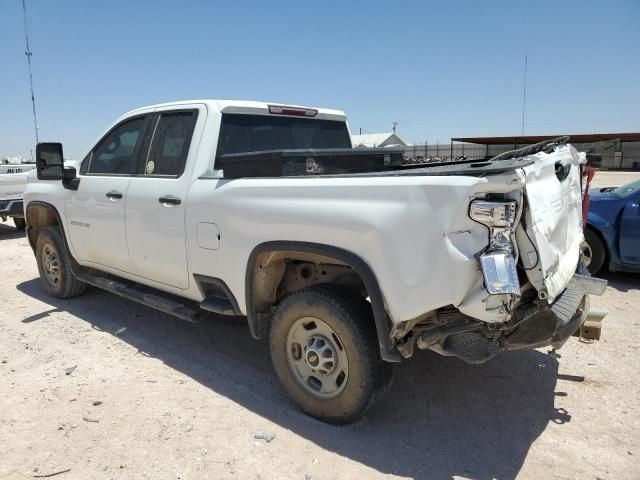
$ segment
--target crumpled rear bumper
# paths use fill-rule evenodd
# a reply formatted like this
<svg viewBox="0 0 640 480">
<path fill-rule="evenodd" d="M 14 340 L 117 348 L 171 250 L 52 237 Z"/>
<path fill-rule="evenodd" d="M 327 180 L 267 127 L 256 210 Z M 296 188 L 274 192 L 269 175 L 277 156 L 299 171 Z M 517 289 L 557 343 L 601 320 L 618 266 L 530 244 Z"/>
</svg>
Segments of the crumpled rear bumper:
<svg viewBox="0 0 640 480">
<path fill-rule="evenodd" d="M 590 295 L 600 295 L 605 291 L 607 281 L 578 274 L 575 274 L 564 288 L 551 303 L 545 298 L 534 297 L 512 311 L 510 320 L 498 326 L 479 321 L 454 310 L 448 310 L 438 313 L 435 320 L 436 326 L 427 325 L 417 339 L 416 344 L 420 349 L 430 349 L 447 356 L 454 356 L 473 364 L 483 363 L 499 353 L 509 350 L 538 348 L 551 345 L 554 349 L 560 348 L 570 336 L 578 334 L 584 338 L 599 339 L 600 322 L 607 312 L 595 312 L 591 310 Z M 413 351 L 404 347 L 403 356 L 409 356 Z M 413 346 L 408 341 L 405 345 Z"/>
<path fill-rule="evenodd" d="M 588 320 L 592 333 L 587 330 L 588 337 L 599 338 L 599 323 L 607 312 L 598 312 L 594 315 L 591 311 L 590 295 L 603 295 L 607 282 L 601 279 L 575 274 L 563 292 L 550 304 L 539 302 L 524 307 L 514 313 L 514 320 L 517 325 L 513 331 L 506 335 L 502 342 L 505 349 L 535 348 L 550 345 L 556 348 L 561 347 L 569 337 L 579 331 Z"/>
</svg>

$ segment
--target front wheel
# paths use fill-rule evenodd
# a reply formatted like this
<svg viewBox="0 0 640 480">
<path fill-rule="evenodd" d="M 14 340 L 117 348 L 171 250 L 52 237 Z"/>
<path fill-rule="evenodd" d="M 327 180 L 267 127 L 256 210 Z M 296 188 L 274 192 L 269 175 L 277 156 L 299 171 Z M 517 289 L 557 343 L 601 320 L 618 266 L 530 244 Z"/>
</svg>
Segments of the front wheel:
<svg viewBox="0 0 640 480">
<path fill-rule="evenodd" d="M 605 245 L 599 236 L 592 229 L 588 228 L 584 231 L 586 246 L 584 253 L 585 263 L 591 275 L 597 274 L 603 267 L 605 263 L 607 253 Z"/>
<path fill-rule="evenodd" d="M 57 298 L 67 298 L 79 295 L 83 293 L 86 287 L 85 283 L 77 279 L 71 269 L 70 259 L 66 247 L 59 229 L 55 227 L 49 227 L 40 232 L 37 239 L 35 252 L 41 283 L 48 294 Z"/>
<path fill-rule="evenodd" d="M 393 376 L 393 365 L 382 361 L 379 352 L 378 342 L 370 307 L 358 297 L 347 290 L 331 285 L 322 285 L 305 289 L 290 295 L 279 305 L 272 326 L 270 340 L 272 361 L 277 374 L 285 389 L 303 411 L 321 420 L 337 424 L 349 423 L 361 417 L 387 387 Z"/>
</svg>

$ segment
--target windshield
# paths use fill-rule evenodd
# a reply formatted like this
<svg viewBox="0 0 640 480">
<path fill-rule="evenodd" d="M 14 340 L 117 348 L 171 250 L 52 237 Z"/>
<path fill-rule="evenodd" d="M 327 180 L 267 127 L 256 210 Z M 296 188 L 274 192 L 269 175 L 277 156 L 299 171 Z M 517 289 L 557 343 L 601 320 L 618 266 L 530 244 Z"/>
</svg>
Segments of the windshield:
<svg viewBox="0 0 640 480">
<path fill-rule="evenodd" d="M 610 193 L 615 196 L 619 198 L 626 198 L 632 195 L 640 190 L 640 180 L 615 188 Z"/>
<path fill-rule="evenodd" d="M 221 124 L 216 159 L 225 154 L 271 150 L 296 149 L 352 148 L 352 144 L 345 122 L 339 121 L 299 118 L 265 115 L 223 114 Z"/>
</svg>

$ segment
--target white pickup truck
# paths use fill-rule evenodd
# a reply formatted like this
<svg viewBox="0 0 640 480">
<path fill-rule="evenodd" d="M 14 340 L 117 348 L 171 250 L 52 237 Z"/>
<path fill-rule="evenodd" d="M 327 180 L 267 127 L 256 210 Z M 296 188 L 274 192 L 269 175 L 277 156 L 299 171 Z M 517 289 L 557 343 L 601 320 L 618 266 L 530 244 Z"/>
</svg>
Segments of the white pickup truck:
<svg viewBox="0 0 640 480">
<path fill-rule="evenodd" d="M 18 230 L 24 230 L 26 225 L 24 217 L 23 204 L 23 193 L 27 183 L 27 173 L 35 168 L 35 164 L 25 164 L 21 163 L 17 164 L 10 163 L 8 164 L 0 164 L 0 217 L 4 222 L 8 217 L 12 217 L 15 225 Z"/>
<path fill-rule="evenodd" d="M 563 345 L 572 334 L 599 337 L 599 324 L 589 309 L 589 294 L 602 294 L 606 282 L 582 275 L 582 209 L 585 181 L 584 157 L 561 138 L 485 160 L 422 165 L 401 165 L 402 152 L 391 149 L 353 149 L 345 116 L 341 111 L 255 102 L 203 100 L 162 104 L 134 110 L 120 117 L 94 144 L 80 163 L 64 166 L 61 144 L 38 144 L 37 176 L 32 174 L 24 197 L 28 237 L 36 257 L 42 284 L 51 295 L 64 299 L 79 294 L 90 284 L 192 322 L 218 314 L 244 316 L 255 339 L 269 338 L 274 369 L 287 392 L 306 413 L 332 423 L 356 420 L 391 383 L 395 363 L 412 356 L 415 346 L 478 364 L 505 350 Z"/>
</svg>

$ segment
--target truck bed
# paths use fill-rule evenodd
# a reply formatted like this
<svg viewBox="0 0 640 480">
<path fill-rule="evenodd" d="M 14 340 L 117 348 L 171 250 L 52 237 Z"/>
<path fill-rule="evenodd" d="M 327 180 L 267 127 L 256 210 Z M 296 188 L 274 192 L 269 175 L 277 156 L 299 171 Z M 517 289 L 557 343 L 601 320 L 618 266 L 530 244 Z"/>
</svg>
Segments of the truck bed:
<svg viewBox="0 0 640 480">
<path fill-rule="evenodd" d="M 228 154 L 220 156 L 220 162 L 226 178 L 320 176 L 420 176 L 424 175 L 435 176 L 461 175 L 468 176 L 482 176 L 499 174 L 528 166 L 534 162 L 526 156 L 545 151 L 552 151 L 555 146 L 566 143 L 569 137 L 561 137 L 556 139 L 504 153 L 492 158 L 483 160 L 466 160 L 419 164 L 402 164 L 403 150 L 390 148 L 274 150 Z"/>
</svg>

